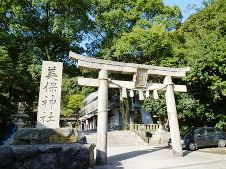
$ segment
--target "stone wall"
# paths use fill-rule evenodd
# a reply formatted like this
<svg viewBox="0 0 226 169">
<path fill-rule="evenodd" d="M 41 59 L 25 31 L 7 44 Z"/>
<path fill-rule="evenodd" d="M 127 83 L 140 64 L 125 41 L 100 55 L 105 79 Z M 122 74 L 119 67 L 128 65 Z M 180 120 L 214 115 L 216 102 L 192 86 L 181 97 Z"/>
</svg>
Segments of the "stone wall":
<svg viewBox="0 0 226 169">
<path fill-rule="evenodd" d="M 0 169 L 87 169 L 93 166 L 93 162 L 94 158 L 93 153 L 95 146 L 90 144 L 81 144 L 75 143 L 77 144 L 53 144 L 31 145 L 8 145 L 0 147 Z"/>
</svg>

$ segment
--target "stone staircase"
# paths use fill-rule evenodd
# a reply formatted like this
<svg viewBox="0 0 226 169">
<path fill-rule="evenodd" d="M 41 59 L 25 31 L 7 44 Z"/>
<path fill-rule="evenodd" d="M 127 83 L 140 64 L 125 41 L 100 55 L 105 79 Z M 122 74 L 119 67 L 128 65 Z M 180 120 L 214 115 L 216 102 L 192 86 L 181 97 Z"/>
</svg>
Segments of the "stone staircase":
<svg viewBox="0 0 226 169">
<path fill-rule="evenodd" d="M 131 131 L 127 130 L 111 130 L 113 131 L 108 131 L 108 137 L 107 146 L 110 147 L 118 147 L 135 146 L 141 146 L 143 145 L 141 140 Z M 87 143 L 92 143 L 96 144 L 96 131 L 84 131 L 86 132 L 82 132 L 81 135 L 85 135 L 87 140 Z"/>
<path fill-rule="evenodd" d="M 123 130 L 119 131 L 115 130 L 117 131 L 112 131 L 108 132 L 108 147 L 121 147 L 132 146 L 136 146 L 143 145 L 142 142 L 139 137 L 136 136 L 133 132 L 128 130 Z"/>
</svg>

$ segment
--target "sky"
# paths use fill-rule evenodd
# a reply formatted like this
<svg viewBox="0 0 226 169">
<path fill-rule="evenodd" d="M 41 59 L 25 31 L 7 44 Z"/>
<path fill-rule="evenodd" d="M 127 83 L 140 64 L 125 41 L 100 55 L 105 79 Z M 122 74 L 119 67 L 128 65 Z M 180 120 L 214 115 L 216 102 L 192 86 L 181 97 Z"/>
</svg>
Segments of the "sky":
<svg viewBox="0 0 226 169">
<path fill-rule="evenodd" d="M 188 18 L 191 14 L 195 12 L 195 10 L 188 10 L 187 6 L 190 4 L 192 5 L 193 4 L 197 5 L 197 7 L 200 7 L 202 2 L 202 0 L 163 0 L 165 4 L 170 5 L 168 6 L 172 6 L 177 5 L 181 10 L 183 17 L 183 21 Z"/>
</svg>

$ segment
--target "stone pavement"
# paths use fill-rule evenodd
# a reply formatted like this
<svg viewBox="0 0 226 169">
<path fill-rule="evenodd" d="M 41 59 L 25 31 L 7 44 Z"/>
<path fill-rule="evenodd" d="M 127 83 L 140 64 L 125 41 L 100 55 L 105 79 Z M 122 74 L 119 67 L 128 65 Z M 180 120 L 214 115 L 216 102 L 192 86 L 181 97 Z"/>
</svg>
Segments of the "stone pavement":
<svg viewBox="0 0 226 169">
<path fill-rule="evenodd" d="M 129 131 L 109 131 L 108 134 L 108 164 L 103 166 L 95 166 L 94 169 L 226 169 L 226 155 L 212 154 L 199 151 L 189 152 L 191 151 L 184 151 L 184 157 L 173 157 L 172 150 L 169 150 L 166 146 L 162 145 L 143 145 L 134 134 Z M 88 143 L 95 143 L 95 138 L 97 134 L 90 132 L 86 134 Z"/>
</svg>

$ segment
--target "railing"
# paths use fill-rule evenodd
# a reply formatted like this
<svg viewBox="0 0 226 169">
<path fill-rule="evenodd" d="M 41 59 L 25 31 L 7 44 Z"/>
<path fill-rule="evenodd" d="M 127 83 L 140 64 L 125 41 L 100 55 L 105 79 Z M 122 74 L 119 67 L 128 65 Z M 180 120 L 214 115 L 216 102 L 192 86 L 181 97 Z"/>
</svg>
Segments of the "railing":
<svg viewBox="0 0 226 169">
<path fill-rule="evenodd" d="M 159 129 L 160 128 L 160 124 L 151 124 L 147 125 L 143 124 L 131 124 L 131 129 L 134 130 L 150 131 L 155 131 Z"/>
<path fill-rule="evenodd" d="M 145 142 L 148 143 L 150 143 L 150 140 L 153 134 L 156 131 L 160 128 L 162 127 L 166 127 L 163 125 L 163 126 L 159 124 L 151 124 L 147 125 L 143 124 L 130 124 L 130 130 L 131 130 Z"/>
</svg>

